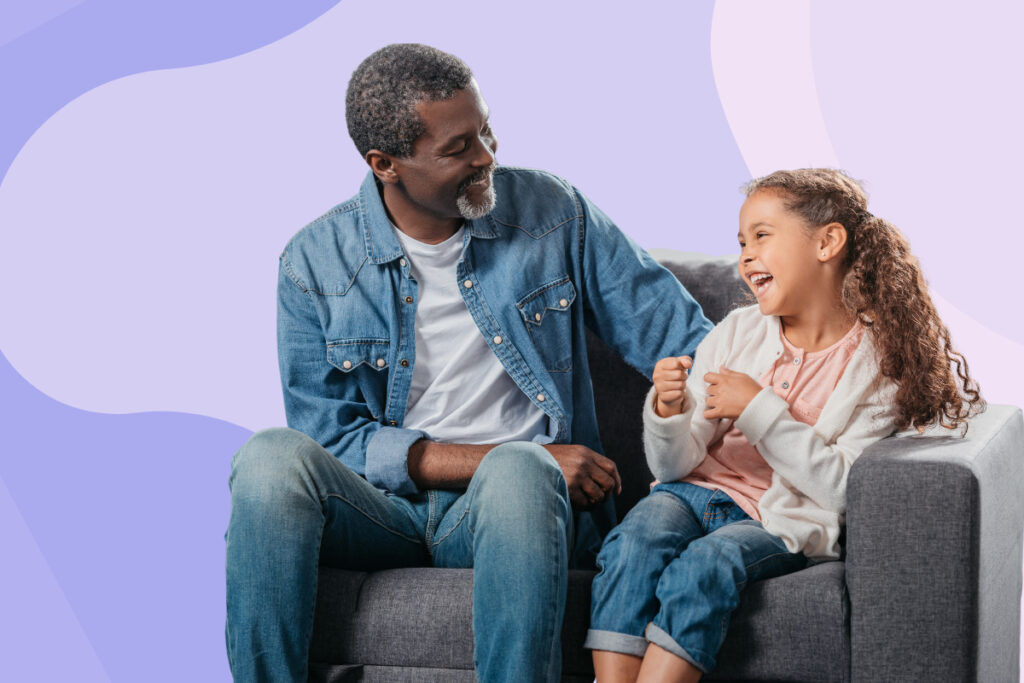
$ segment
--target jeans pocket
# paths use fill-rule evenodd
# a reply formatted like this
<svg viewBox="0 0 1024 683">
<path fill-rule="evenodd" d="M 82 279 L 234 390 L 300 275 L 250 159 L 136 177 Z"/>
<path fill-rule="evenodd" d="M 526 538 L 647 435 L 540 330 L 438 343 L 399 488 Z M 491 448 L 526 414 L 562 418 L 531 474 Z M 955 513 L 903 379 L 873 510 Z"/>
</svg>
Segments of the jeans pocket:
<svg viewBox="0 0 1024 683">
<path fill-rule="evenodd" d="M 572 320 L 571 309 L 576 297 L 576 290 L 568 275 L 540 287 L 518 300 L 516 304 L 533 344 L 544 363 L 547 370 L 557 372 L 564 372 L 572 369 Z"/>
</svg>

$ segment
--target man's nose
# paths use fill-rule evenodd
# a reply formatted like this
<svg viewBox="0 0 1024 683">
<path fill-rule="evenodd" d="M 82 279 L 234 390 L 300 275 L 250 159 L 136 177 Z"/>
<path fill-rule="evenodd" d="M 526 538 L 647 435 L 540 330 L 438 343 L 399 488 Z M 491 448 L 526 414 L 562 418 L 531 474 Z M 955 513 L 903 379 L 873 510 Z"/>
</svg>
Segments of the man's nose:
<svg viewBox="0 0 1024 683">
<path fill-rule="evenodd" d="M 482 139 L 478 137 L 477 149 L 474 158 L 473 165 L 477 167 L 486 167 L 492 165 L 495 161 L 495 154 L 497 147 L 497 142 L 492 138 L 488 138 Z"/>
</svg>

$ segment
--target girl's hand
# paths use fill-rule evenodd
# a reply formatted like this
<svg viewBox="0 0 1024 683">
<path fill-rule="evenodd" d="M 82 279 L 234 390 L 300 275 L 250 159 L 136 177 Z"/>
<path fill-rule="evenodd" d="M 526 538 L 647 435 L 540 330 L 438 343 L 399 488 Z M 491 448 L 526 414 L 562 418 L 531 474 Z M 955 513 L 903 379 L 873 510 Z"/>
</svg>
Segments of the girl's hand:
<svg viewBox="0 0 1024 683">
<path fill-rule="evenodd" d="M 719 373 L 706 373 L 703 379 L 708 383 L 706 402 L 706 409 L 702 415 L 708 419 L 737 419 L 742 412 L 753 398 L 762 390 L 762 386 L 748 375 L 721 367 Z"/>
<path fill-rule="evenodd" d="M 685 394 L 684 390 L 686 381 L 688 375 L 687 371 L 692 365 L 692 358 L 688 356 L 666 357 L 657 362 L 653 372 L 652 379 L 656 392 L 655 413 L 659 416 L 664 418 L 676 415 L 682 412 Z"/>
</svg>

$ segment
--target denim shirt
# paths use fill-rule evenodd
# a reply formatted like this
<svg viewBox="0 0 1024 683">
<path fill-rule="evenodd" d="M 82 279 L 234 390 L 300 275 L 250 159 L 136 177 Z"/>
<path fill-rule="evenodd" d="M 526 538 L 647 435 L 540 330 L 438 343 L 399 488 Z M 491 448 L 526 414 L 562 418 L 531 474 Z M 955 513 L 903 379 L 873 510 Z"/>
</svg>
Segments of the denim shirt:
<svg viewBox="0 0 1024 683">
<path fill-rule="evenodd" d="M 564 180 L 540 171 L 502 167 L 493 174 L 498 205 L 486 218 L 468 221 L 457 278 L 464 301 L 481 334 L 517 386 L 549 417 L 545 443 L 576 443 L 601 452 L 586 350 L 585 325 L 648 378 L 658 358 L 691 353 L 712 326 L 696 303 L 675 278 L 622 233 L 609 218 Z M 417 284 L 390 225 L 374 176 L 369 172 L 358 194 L 306 226 L 293 237 L 281 255 L 278 291 L 278 349 L 288 426 L 306 433 L 377 488 L 402 496 L 419 492 L 407 471 L 407 451 L 414 442 L 430 435 L 402 427 L 416 358 L 414 323 L 418 298 Z"/>
</svg>

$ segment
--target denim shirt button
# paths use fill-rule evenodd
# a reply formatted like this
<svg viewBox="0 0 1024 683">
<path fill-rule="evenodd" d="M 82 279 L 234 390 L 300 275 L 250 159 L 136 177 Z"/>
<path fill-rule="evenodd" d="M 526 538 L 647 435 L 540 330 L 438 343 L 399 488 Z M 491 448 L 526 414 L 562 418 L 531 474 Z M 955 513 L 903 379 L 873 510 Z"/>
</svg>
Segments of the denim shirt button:
<svg viewBox="0 0 1024 683">
<path fill-rule="evenodd" d="M 403 258 L 401 259 L 400 260 L 400 264 L 403 268 L 404 267 L 407 265 L 407 261 Z"/>
<path fill-rule="evenodd" d="M 493 341 L 496 345 L 500 344 L 504 341 L 503 340 L 501 336 L 497 335 L 493 337 Z"/>
<path fill-rule="evenodd" d="M 409 365 L 409 363 L 407 359 L 403 359 L 400 361 L 400 365 L 403 367 L 408 367 Z"/>
<path fill-rule="evenodd" d="M 413 298 L 411 296 L 407 296 L 403 299 L 406 304 L 410 304 L 413 302 Z"/>
<path fill-rule="evenodd" d="M 567 300 L 563 298 L 564 299 L 560 299 L 559 304 L 562 308 L 566 308 L 568 306 L 568 302 Z"/>
<path fill-rule="evenodd" d="M 468 279 L 464 281 L 464 287 L 468 289 L 473 287 L 473 283 L 472 281 Z"/>
<path fill-rule="evenodd" d="M 537 322 L 541 321 L 542 317 L 541 313 L 535 313 L 534 317 Z"/>
<path fill-rule="evenodd" d="M 376 362 L 377 366 L 382 368 L 386 365 L 386 361 L 382 358 L 378 358 Z"/>
<path fill-rule="evenodd" d="M 393 420 L 389 420 L 389 425 L 393 427 L 397 426 L 397 421 Z"/>
<path fill-rule="evenodd" d="M 544 394 L 542 393 L 538 393 L 536 399 L 537 397 L 538 402 L 544 402 L 546 399 Z"/>
<path fill-rule="evenodd" d="M 351 369 L 352 365 L 352 361 L 346 360 L 342 363 L 344 369 Z"/>
</svg>

